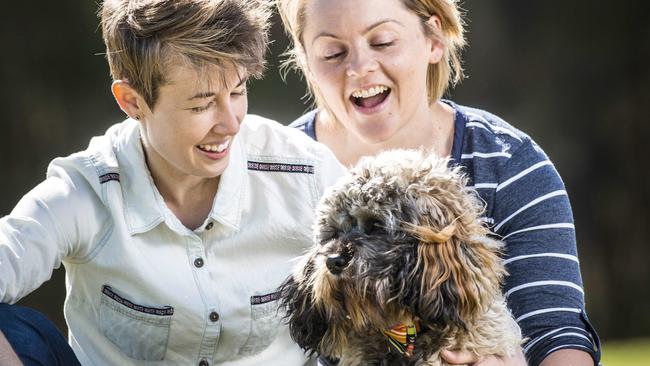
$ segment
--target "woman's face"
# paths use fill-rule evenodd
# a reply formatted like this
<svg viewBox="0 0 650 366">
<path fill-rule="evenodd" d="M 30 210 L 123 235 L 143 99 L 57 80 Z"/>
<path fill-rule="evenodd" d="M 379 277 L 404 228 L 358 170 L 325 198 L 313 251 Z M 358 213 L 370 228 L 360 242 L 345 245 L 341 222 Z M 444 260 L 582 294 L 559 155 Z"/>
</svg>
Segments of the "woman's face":
<svg viewBox="0 0 650 366">
<path fill-rule="evenodd" d="M 216 70 L 200 72 L 190 66 L 171 66 L 167 76 L 168 82 L 159 88 L 158 100 L 153 110 L 147 109 L 142 120 L 143 126 L 142 136 L 150 168 L 154 175 L 164 174 L 168 176 L 181 178 L 191 176 L 202 178 L 213 178 L 221 175 L 228 164 L 231 144 L 247 111 L 246 78 L 234 68 L 221 71 Z"/>
<path fill-rule="evenodd" d="M 368 143 L 376 143 L 387 141 L 411 121 L 429 117 L 429 106 L 426 77 L 429 64 L 438 62 L 442 56 L 443 50 L 440 43 L 425 35 L 421 19 L 403 5 L 402 0 L 308 0 L 305 10 L 305 22 L 302 42 L 306 53 L 308 78 L 319 91 L 325 103 L 336 119 L 350 131 Z M 435 24 L 437 17 L 429 20 Z"/>
</svg>

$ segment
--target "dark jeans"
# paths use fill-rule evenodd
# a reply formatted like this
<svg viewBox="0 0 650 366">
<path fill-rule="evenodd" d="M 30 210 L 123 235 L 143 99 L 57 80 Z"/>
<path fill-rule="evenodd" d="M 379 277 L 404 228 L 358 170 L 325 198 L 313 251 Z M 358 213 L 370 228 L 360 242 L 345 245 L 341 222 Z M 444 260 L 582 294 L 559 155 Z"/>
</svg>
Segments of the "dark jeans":
<svg viewBox="0 0 650 366">
<path fill-rule="evenodd" d="M 69 366 L 81 365 L 66 340 L 53 323 L 42 314 L 32 309 L 16 305 L 0 304 L 0 329 L 14 349 L 16 353 L 25 366 Z"/>
</svg>

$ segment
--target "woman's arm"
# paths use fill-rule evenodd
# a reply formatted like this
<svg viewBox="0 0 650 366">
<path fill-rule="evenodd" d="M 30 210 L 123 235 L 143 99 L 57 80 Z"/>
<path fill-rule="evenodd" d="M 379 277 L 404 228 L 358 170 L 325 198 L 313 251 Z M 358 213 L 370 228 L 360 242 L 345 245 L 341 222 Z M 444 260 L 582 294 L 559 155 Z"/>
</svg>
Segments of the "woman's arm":
<svg viewBox="0 0 650 366">
<path fill-rule="evenodd" d="M 51 211 L 51 205 L 42 199 L 47 197 L 44 192 L 48 182 L 44 182 L 23 197 L 14 209 L 11 214 L 0 219 L 0 284 L 0 302 L 13 304 L 34 290 L 51 277 L 53 269 L 58 268 L 66 252 L 67 241 L 61 233 L 61 227 L 55 220 L 55 216 Z M 65 213 L 61 213 L 61 218 L 65 218 Z"/>
<path fill-rule="evenodd" d="M 0 329 L 0 365 L 7 366 L 23 366 L 23 365 Z"/>
<path fill-rule="evenodd" d="M 584 294 L 576 245 L 575 231 L 572 212 L 565 186 L 555 168 L 543 151 L 532 141 L 524 140 L 500 170 L 491 216 L 494 220 L 493 229 L 505 243 L 504 262 L 509 274 L 505 279 L 504 290 L 508 305 L 521 328 L 526 341 L 524 351 L 530 364 L 536 366 L 553 353 L 567 348 L 590 353 L 597 361 L 599 344 L 597 336 L 587 319 L 585 311 Z"/>
<path fill-rule="evenodd" d="M 495 366 L 527 366 L 526 361 L 522 353 L 511 357 L 504 358 L 500 358 L 493 356 L 488 357 L 480 360 L 476 355 L 470 352 L 454 351 L 443 351 L 442 356 L 447 362 L 453 365 Z M 562 349 L 552 353 L 543 360 L 540 366 L 564 366 L 568 365 L 577 366 L 593 366 L 594 362 L 590 354 L 585 352 L 573 349 Z"/>
<path fill-rule="evenodd" d="M 58 268 L 65 258 L 83 259 L 92 249 L 90 244 L 98 241 L 98 238 L 105 234 L 109 217 L 100 200 L 89 187 L 82 178 L 76 179 L 62 175 L 55 177 L 50 177 L 26 194 L 19 202 L 10 214 L 0 219 L 0 286 L 0 303 L 14 303 L 34 290 L 51 277 L 53 269 Z"/>
<path fill-rule="evenodd" d="M 552 353 L 543 360 L 540 366 L 563 366 L 567 365 L 578 366 L 594 366 L 594 361 L 590 354 L 579 350 L 571 349 L 562 349 Z"/>
</svg>

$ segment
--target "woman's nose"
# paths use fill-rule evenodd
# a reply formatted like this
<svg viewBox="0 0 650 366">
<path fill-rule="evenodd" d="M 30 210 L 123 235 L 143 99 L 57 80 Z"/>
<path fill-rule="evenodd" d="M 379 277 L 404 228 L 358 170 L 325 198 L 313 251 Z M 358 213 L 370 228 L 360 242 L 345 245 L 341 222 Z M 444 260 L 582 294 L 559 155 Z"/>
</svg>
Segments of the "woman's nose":
<svg viewBox="0 0 650 366">
<path fill-rule="evenodd" d="M 221 113 L 218 113 L 215 117 L 216 119 L 214 123 L 213 130 L 216 134 L 223 135 L 228 135 L 232 136 L 238 133 L 243 116 L 239 116 L 236 112 L 236 107 L 229 103 L 225 103 L 221 109 Z"/>
<path fill-rule="evenodd" d="M 346 71 L 348 77 L 360 77 L 364 76 L 369 73 L 375 71 L 377 67 L 377 61 L 368 50 L 356 50 L 352 52 L 351 51 L 349 60 Z"/>
</svg>

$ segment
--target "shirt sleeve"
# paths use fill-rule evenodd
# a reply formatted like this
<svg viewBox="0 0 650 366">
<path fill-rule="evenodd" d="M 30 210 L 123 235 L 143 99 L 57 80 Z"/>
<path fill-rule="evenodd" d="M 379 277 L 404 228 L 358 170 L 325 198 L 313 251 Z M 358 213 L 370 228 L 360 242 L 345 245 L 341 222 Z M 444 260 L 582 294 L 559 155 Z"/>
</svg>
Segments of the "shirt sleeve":
<svg viewBox="0 0 650 366">
<path fill-rule="evenodd" d="M 88 244 L 92 242 L 96 236 L 101 235 L 100 224 L 108 218 L 97 209 L 98 198 L 86 193 L 71 181 L 62 177 L 50 177 L 26 194 L 9 215 L 0 219 L 0 303 L 14 303 L 34 290 L 51 277 L 53 270 L 59 267 L 63 260 L 82 261 L 88 254 Z"/>
<path fill-rule="evenodd" d="M 526 141 L 513 154 L 500 173 L 492 215 L 494 219 L 493 231 L 506 242 L 505 264 L 509 274 L 505 281 L 504 292 L 509 306 L 520 327 L 525 338 L 524 351 L 530 365 L 537 365 L 552 352 L 566 348 L 582 350 L 591 354 L 597 365 L 600 357 L 598 336 L 586 317 L 584 295 L 576 244 L 575 229 L 571 207 L 565 187 L 557 171 L 544 152 L 533 141 Z"/>
</svg>

